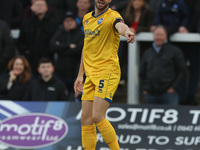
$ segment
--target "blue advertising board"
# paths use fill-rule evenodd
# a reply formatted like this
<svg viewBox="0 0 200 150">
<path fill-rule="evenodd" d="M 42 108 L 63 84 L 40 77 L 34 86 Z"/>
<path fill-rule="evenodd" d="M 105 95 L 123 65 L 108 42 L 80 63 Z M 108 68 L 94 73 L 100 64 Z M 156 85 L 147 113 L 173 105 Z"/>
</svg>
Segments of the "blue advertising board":
<svg viewBox="0 0 200 150">
<path fill-rule="evenodd" d="M 81 126 L 80 122 L 81 114 L 81 103 L 71 102 L 33 102 L 11 101 L 0 101 L 0 150 L 16 149 L 19 150 L 24 149 L 29 150 L 83 150 L 81 143 Z M 131 105 L 121 104 L 112 104 L 107 111 L 107 119 L 109 120 L 116 130 L 117 135 L 121 150 L 200 150 L 200 111 L 198 107 L 193 107 L 179 106 L 175 107 L 169 106 Z M 96 150 L 109 150 L 108 146 L 105 143 L 99 132 L 97 134 L 97 146 Z"/>
</svg>

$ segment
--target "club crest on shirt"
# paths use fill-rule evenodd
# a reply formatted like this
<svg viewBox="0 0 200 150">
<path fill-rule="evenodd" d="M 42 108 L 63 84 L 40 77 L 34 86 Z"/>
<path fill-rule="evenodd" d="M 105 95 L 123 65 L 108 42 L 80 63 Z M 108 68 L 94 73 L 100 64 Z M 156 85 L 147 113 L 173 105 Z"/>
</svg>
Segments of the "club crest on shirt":
<svg viewBox="0 0 200 150">
<path fill-rule="evenodd" d="M 104 20 L 102 19 L 104 18 L 100 18 L 97 22 L 99 26 L 102 22 Z"/>
</svg>

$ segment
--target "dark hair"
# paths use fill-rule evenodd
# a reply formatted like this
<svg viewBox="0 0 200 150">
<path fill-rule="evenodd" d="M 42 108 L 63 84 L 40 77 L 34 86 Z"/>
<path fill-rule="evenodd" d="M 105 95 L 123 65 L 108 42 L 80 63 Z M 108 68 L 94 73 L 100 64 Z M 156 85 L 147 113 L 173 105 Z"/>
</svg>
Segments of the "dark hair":
<svg viewBox="0 0 200 150">
<path fill-rule="evenodd" d="M 29 81 L 31 77 L 31 68 L 28 61 L 25 57 L 21 55 L 16 55 L 18 56 L 14 56 L 8 63 L 8 69 L 9 71 L 13 69 L 13 65 L 14 65 L 16 59 L 21 59 L 23 62 L 24 68 L 24 72 L 23 70 L 22 74 L 20 74 L 18 78 L 19 78 L 19 82 L 23 83 Z"/>
<path fill-rule="evenodd" d="M 44 57 L 43 57 L 39 59 L 38 66 L 41 64 L 46 63 L 51 63 L 53 66 L 53 62 L 50 58 Z"/>
</svg>

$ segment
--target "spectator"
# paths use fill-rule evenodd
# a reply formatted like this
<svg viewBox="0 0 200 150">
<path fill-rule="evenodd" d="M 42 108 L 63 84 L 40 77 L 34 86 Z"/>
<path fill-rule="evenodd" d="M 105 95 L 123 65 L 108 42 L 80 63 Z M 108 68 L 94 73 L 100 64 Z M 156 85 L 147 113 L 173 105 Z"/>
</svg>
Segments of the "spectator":
<svg viewBox="0 0 200 150">
<path fill-rule="evenodd" d="M 63 83 L 60 80 L 53 76 L 54 68 L 52 61 L 49 59 L 44 57 L 39 60 L 39 62 L 38 71 L 41 76 L 31 82 L 27 90 L 23 99 L 25 100 L 44 101 L 60 101 L 67 100 L 67 97 L 65 93 L 65 87 Z"/>
<path fill-rule="evenodd" d="M 77 0 L 76 7 L 77 7 L 77 11 L 76 22 L 79 27 L 80 25 L 80 27 L 82 30 L 83 32 L 84 30 L 82 23 L 83 18 L 85 14 L 89 12 L 91 5 L 90 0 Z"/>
<path fill-rule="evenodd" d="M 34 75 L 37 75 L 37 64 L 40 58 L 43 57 L 48 57 L 52 59 L 53 59 L 53 55 L 50 51 L 49 44 L 52 37 L 55 31 L 56 31 L 57 25 L 55 18 L 52 17 L 49 13 L 47 4 L 45 0 L 36 0 L 31 7 L 32 11 L 36 14 L 32 16 L 27 20 L 23 23 L 21 30 L 20 36 L 18 41 L 19 49 L 20 53 L 25 55 L 26 57 L 29 61 Z"/>
<path fill-rule="evenodd" d="M 83 46 L 84 33 L 81 30 L 77 25 L 75 20 L 75 16 L 72 12 L 68 11 L 65 15 L 65 19 L 63 21 L 63 26 L 56 32 L 51 41 L 50 44 L 51 49 L 53 52 L 58 54 L 58 57 L 55 63 L 55 72 L 58 77 L 64 82 L 67 88 L 69 95 L 71 101 L 73 98 L 74 93 L 73 89 L 74 81 L 76 77 L 78 69 L 81 53 Z"/>
<path fill-rule="evenodd" d="M 6 66 L 8 62 L 14 55 L 15 54 L 14 43 L 10 35 L 10 31 L 9 27 L 6 22 L 2 21 L 0 21 L 0 67 L 1 65 L 0 70 L 0 75 L 6 71 Z"/>
<path fill-rule="evenodd" d="M 1 0 L 0 3 L 0 20 L 2 20 L 8 23 L 9 27 L 12 29 L 19 28 L 20 26 L 21 21 L 23 13 L 23 8 L 21 2 L 18 0 Z"/>
<path fill-rule="evenodd" d="M 24 56 L 19 55 L 14 57 L 9 61 L 8 66 L 9 73 L 5 73 L 5 74 L 1 76 L 0 81 L 0 99 L 9 100 L 22 100 L 23 97 L 26 89 L 27 89 L 28 84 L 31 77 L 31 69 L 29 64 L 27 60 Z"/>
<path fill-rule="evenodd" d="M 145 2 L 145 0 L 130 0 L 126 10 L 125 12 L 125 16 L 124 17 L 125 21 L 130 28 L 136 33 L 141 32 L 149 32 L 151 24 L 152 24 L 153 18 L 153 13 L 149 7 Z"/>
<path fill-rule="evenodd" d="M 161 0 L 161 2 L 157 11 L 153 22 L 153 26 L 151 26 L 151 31 L 153 31 L 155 27 L 155 26 L 160 24 L 164 26 L 167 30 L 168 35 L 170 35 L 176 32 L 185 33 L 189 32 L 188 31 L 187 27 L 189 20 L 190 15 L 187 7 L 183 0 Z"/>
<path fill-rule="evenodd" d="M 199 78 L 200 72 L 199 68 L 200 64 L 200 48 L 199 43 L 178 43 L 179 47 L 182 47 L 182 49 L 184 53 L 185 59 L 188 63 L 188 70 L 187 75 L 181 85 L 181 87 L 179 91 L 180 99 L 180 104 L 187 105 L 198 105 L 198 104 L 195 97 L 196 91 L 197 93 Z M 193 0 L 193 6 L 188 2 L 190 1 L 186 1 L 190 7 L 189 7 L 193 15 L 192 16 L 189 27 L 189 31 L 191 32 L 200 33 L 200 9 L 199 11 L 200 6 L 200 2 Z"/>
<path fill-rule="evenodd" d="M 144 54 L 142 58 L 142 61 L 140 71 L 140 76 L 142 89 L 145 96 L 146 102 L 148 104 L 160 104 L 177 105 L 179 102 L 179 100 L 177 92 L 176 92 L 179 86 L 179 85 L 183 78 L 185 71 L 185 64 L 183 56 L 181 50 L 167 42 L 167 33 L 163 26 L 159 26 L 157 27 L 156 27 L 153 34 L 154 34 L 154 41 L 151 48 L 147 49 Z"/>
<path fill-rule="evenodd" d="M 153 16 L 154 15 L 147 4 L 146 4 L 145 0 L 129 0 L 129 2 L 126 9 L 124 13 L 124 19 L 126 23 L 131 29 L 134 33 L 145 32 L 149 32 L 151 24 L 152 24 Z M 127 74 L 127 58 L 128 54 L 126 48 L 127 50 L 127 42 L 121 41 L 120 44 L 119 51 L 119 55 L 121 70 L 122 74 L 121 79 L 119 85 L 124 85 L 126 84 Z M 149 47 L 149 43 L 148 46 L 146 43 L 142 43 L 140 47 L 140 49 L 144 50 L 145 49 Z"/>
<path fill-rule="evenodd" d="M 35 1 L 38 1 L 36 0 L 31 0 L 31 4 L 26 7 L 24 13 L 23 17 L 23 21 L 27 20 L 29 18 L 33 15 L 34 15 L 34 13 L 31 8 L 31 7 Z M 55 11 L 53 7 L 49 6 L 48 5 L 48 10 L 51 17 L 55 17 Z"/>
</svg>

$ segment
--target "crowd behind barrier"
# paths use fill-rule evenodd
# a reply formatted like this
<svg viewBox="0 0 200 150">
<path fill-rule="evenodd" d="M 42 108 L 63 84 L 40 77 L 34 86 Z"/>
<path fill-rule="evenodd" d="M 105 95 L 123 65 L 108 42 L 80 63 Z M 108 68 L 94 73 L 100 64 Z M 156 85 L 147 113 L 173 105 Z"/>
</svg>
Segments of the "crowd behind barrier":
<svg viewBox="0 0 200 150">
<path fill-rule="evenodd" d="M 133 44 L 126 45 L 124 36 L 121 39 L 119 51 L 119 58 L 121 63 L 122 73 L 122 78 L 127 84 L 127 104 L 139 104 L 141 101 L 139 86 L 140 84 L 138 74 L 140 59 L 144 51 L 152 45 L 148 43 L 154 42 L 152 33 L 147 31 L 153 31 L 155 25 L 161 24 L 165 26 L 170 36 L 168 40 L 170 42 L 181 48 L 184 54 L 185 60 L 191 64 L 188 68 L 189 72 L 185 78 L 189 79 L 187 86 L 184 81 L 179 93 L 181 101 L 193 101 L 193 103 L 183 103 L 194 105 L 194 95 L 196 94 L 199 80 L 199 67 L 200 63 L 199 54 L 200 49 L 198 44 L 200 41 L 199 31 L 200 33 L 200 24 L 199 11 L 198 7 L 200 4 L 197 0 L 190 1 L 186 0 L 174 0 L 170 1 L 166 0 L 141 0 L 137 1 L 133 0 L 127 0 L 122 2 L 117 0 L 113 0 L 110 6 L 111 9 L 116 10 L 121 14 L 131 30 L 137 34 L 136 42 Z M 79 60 L 77 58 L 80 56 L 81 43 L 74 43 L 75 41 L 83 42 L 75 37 L 69 38 L 68 35 L 73 35 L 74 29 L 67 30 L 66 10 L 73 13 L 70 17 L 76 20 L 77 27 L 83 30 L 82 25 L 83 14 L 93 10 L 94 4 L 94 0 L 80 0 L 74 1 L 64 0 L 60 1 L 48 0 L 41 1 L 33 0 L 28 2 L 22 0 L 10 1 L 2 0 L 1 3 L 7 6 L 12 5 L 9 9 L 4 8 L 0 9 L 1 14 L 7 14 L 7 19 L 5 19 L 6 16 L 0 16 L 0 20 L 4 20 L 7 23 L 11 30 L 11 36 L 14 41 L 7 45 L 15 45 L 16 54 L 23 54 L 28 60 L 31 66 L 34 77 L 38 75 L 37 68 L 37 64 L 40 58 L 45 56 L 51 58 L 55 64 L 55 74 L 59 75 L 57 67 L 61 57 L 66 58 L 74 58 L 78 60 L 72 64 L 76 73 L 77 71 Z M 80 95 L 73 95 L 73 80 L 76 78 L 70 76 L 70 78 L 60 78 L 66 85 L 66 87 L 71 87 L 65 91 L 70 93 L 70 100 L 80 99 Z M 6 59 L 1 59 L 8 63 L 8 59 L 14 57 L 13 46 L 10 50 L 9 55 L 1 51 L 1 56 Z M 59 34 L 60 30 L 66 33 L 63 37 L 68 37 L 68 41 L 63 40 Z M 3 30 L 7 31 L 6 25 Z M 73 44 L 70 40 L 74 38 Z M 175 20 L 179 22 L 170 21 L 168 20 Z M 2 40 L 9 41 L 8 38 Z M 8 14 L 16 14 L 12 16 Z M 129 75 L 125 75 L 127 71 Z M 124 85 L 123 82 L 119 81 Z"/>
<path fill-rule="evenodd" d="M 139 81 L 138 76 L 139 58 L 140 49 L 139 44 L 141 42 L 152 42 L 153 40 L 153 34 L 149 32 L 142 32 L 138 34 L 136 40 L 134 44 L 129 44 L 128 51 L 128 87 L 127 96 L 128 94 L 127 103 L 130 104 L 138 104 L 140 103 L 139 92 Z M 185 43 L 183 42 L 192 43 L 200 43 L 200 34 L 198 33 L 184 33 L 186 34 L 181 33 L 177 33 L 170 36 L 170 41 L 172 42 L 176 42 Z M 20 30 L 11 30 L 11 34 L 14 39 L 16 39 L 20 36 L 19 35 Z M 121 37 L 121 41 L 126 41 L 126 39 L 125 37 Z"/>
</svg>

